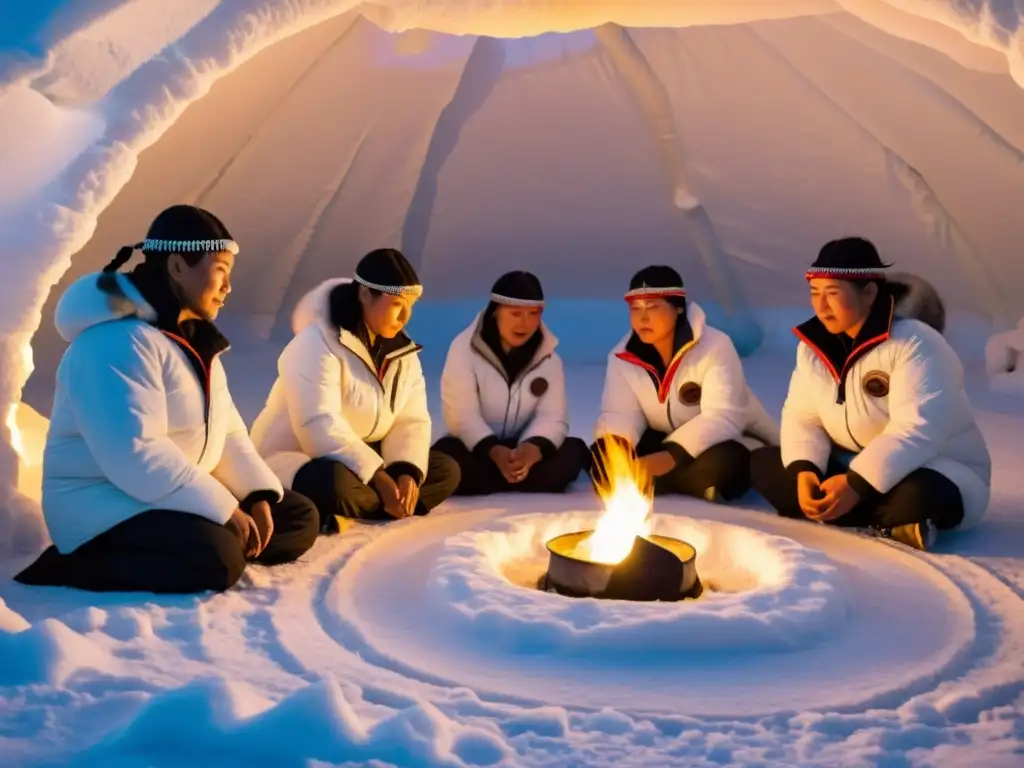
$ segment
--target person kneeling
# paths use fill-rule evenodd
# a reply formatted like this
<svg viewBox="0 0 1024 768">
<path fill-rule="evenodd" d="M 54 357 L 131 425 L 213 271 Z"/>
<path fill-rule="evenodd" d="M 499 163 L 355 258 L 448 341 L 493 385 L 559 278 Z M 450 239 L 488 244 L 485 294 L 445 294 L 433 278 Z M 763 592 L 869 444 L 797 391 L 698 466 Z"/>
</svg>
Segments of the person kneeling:
<svg viewBox="0 0 1024 768">
<path fill-rule="evenodd" d="M 541 282 L 529 272 L 509 272 L 494 284 L 488 306 L 451 344 L 441 381 L 444 415 L 449 434 L 433 446 L 454 458 L 460 465 L 462 479 L 456 493 L 460 495 L 479 495 L 500 492 L 563 493 L 590 462 L 587 445 L 578 438 L 566 437 L 569 430 L 563 365 L 555 350 L 558 340 L 542 322 L 544 300 Z"/>
<path fill-rule="evenodd" d="M 799 339 L 797 358 L 782 416 L 781 448 L 765 449 L 752 455 L 753 485 L 781 515 L 873 530 L 917 549 L 930 549 L 938 530 L 978 523 L 988 506 L 991 471 L 990 456 L 964 389 L 964 373 L 957 355 L 943 337 L 944 311 L 938 295 L 926 281 L 912 276 L 886 279 L 885 268 L 873 244 L 860 238 L 846 238 L 826 244 L 807 274 L 815 317 L 793 330 Z"/>
<path fill-rule="evenodd" d="M 312 546 L 319 528 L 317 510 L 307 498 L 286 491 L 256 451 L 230 395 L 220 355 L 229 345 L 213 324 L 230 291 L 230 276 L 239 248 L 219 219 L 201 209 L 183 205 L 167 209 L 154 220 L 144 243 L 124 247 L 100 275 L 90 274 L 76 281 L 59 300 L 54 321 L 69 345 L 60 363 L 44 457 L 42 507 L 53 545 L 15 579 L 26 584 L 72 587 L 96 591 L 144 591 L 158 593 L 191 593 L 229 588 L 241 577 L 248 559 L 267 565 L 293 561 Z M 128 274 L 116 272 L 140 248 L 146 260 Z"/>
<path fill-rule="evenodd" d="M 302 297 L 293 314 L 294 336 L 278 359 L 278 377 L 252 429 L 254 443 L 284 485 L 312 499 L 319 509 L 323 532 L 337 532 L 340 518 L 379 520 L 427 514 L 452 494 L 459 481 L 459 467 L 449 456 L 430 450 L 431 427 L 424 377 L 418 356 L 420 349 L 403 331 L 422 289 L 414 269 L 400 251 L 380 248 L 367 254 L 356 267 L 354 279 L 342 278 L 323 283 Z"/>
<path fill-rule="evenodd" d="M 778 429 L 747 385 L 740 359 L 728 335 L 706 324 L 705 314 L 696 303 L 687 300 L 681 276 L 668 266 L 650 266 L 634 275 L 627 293 L 632 331 L 609 355 L 600 415 L 596 425 L 593 452 L 595 482 L 604 470 L 603 456 L 612 438 L 630 448 L 654 482 L 654 494 L 678 493 L 716 501 L 737 499 L 749 489 L 749 450 L 742 440 L 752 438 L 765 445 L 777 442 Z"/>
</svg>

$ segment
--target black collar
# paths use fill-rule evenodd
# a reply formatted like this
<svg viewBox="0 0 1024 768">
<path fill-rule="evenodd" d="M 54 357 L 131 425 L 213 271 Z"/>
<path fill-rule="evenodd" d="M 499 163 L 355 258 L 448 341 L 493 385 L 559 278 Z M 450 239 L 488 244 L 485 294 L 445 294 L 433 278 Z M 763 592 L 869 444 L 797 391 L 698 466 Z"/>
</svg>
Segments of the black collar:
<svg viewBox="0 0 1024 768">
<path fill-rule="evenodd" d="M 805 343 L 825 365 L 838 384 L 837 404 L 845 403 L 845 388 L 847 375 L 855 362 L 877 346 L 889 338 L 893 321 L 894 297 L 886 290 L 882 290 L 876 299 L 865 322 L 856 338 L 852 339 L 845 333 L 831 334 L 816 316 L 793 329 L 795 335 Z"/>
<path fill-rule="evenodd" d="M 653 345 L 642 342 L 634 331 L 625 345 L 625 352 L 648 368 L 653 370 L 659 381 L 665 377 L 667 367 L 661 356 Z M 684 313 L 680 313 L 676 324 L 673 341 L 673 349 L 671 359 L 685 346 L 694 340 L 694 335 L 692 327 Z"/>
<path fill-rule="evenodd" d="M 492 302 L 485 311 L 480 331 L 481 339 L 493 353 L 503 369 L 507 382 L 512 383 L 533 363 L 543 342 L 543 331 L 539 328 L 523 345 L 511 349 L 506 353 L 503 349 L 495 315 L 496 304 Z"/>
<path fill-rule="evenodd" d="M 181 300 L 173 289 L 165 267 L 144 261 L 126 276 L 155 311 L 157 316 L 152 325 L 175 339 L 179 344 L 183 341 L 197 355 L 208 371 L 214 357 L 228 348 L 230 343 L 211 321 L 195 319 L 178 322 L 182 307 Z"/>
<path fill-rule="evenodd" d="M 654 347 L 641 341 L 635 333 L 631 334 L 623 352 L 617 353 L 616 357 L 646 370 L 656 388 L 659 402 L 664 403 L 668 397 L 670 383 L 683 357 L 680 353 L 682 349 L 694 341 L 694 333 L 686 315 L 681 313 L 675 329 L 673 343 L 673 354 L 667 367 Z"/>
<path fill-rule="evenodd" d="M 379 373 L 385 360 L 388 356 L 413 344 L 411 338 L 402 331 L 390 340 L 379 336 L 371 344 L 369 331 L 363 319 L 362 310 L 358 297 L 358 286 L 354 282 L 338 285 L 331 289 L 328 299 L 329 323 L 339 331 L 343 329 L 352 334 L 363 344 Z"/>
</svg>

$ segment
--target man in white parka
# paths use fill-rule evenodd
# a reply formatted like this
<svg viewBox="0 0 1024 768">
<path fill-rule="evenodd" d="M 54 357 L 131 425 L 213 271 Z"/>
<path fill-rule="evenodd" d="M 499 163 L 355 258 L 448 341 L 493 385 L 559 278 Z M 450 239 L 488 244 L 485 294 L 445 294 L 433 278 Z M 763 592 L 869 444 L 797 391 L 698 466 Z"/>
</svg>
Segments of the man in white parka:
<svg viewBox="0 0 1024 768">
<path fill-rule="evenodd" d="M 542 322 L 544 295 L 540 280 L 530 272 L 516 271 L 501 276 L 493 285 L 488 306 L 451 344 L 442 375 L 441 388 L 444 416 L 449 434 L 435 444 L 435 449 L 453 457 L 460 465 L 462 479 L 456 493 L 460 495 L 478 495 L 501 492 L 563 493 L 589 463 L 589 450 L 581 439 L 567 436 L 569 427 L 563 364 L 556 351 L 558 340 Z"/>
<path fill-rule="evenodd" d="M 937 530 L 975 524 L 982 518 L 989 502 L 991 467 L 989 453 L 964 388 L 964 371 L 956 354 L 943 337 L 944 311 L 935 290 L 920 278 L 886 279 L 885 267 L 872 242 L 851 236 L 826 244 L 807 274 L 815 317 L 793 330 L 798 337 L 797 362 L 783 411 L 781 448 L 755 452 L 752 458 L 753 484 L 781 515 L 870 529 L 920 550 L 930 548 Z"/>
<path fill-rule="evenodd" d="M 631 446 L 654 481 L 654 494 L 679 493 L 715 501 L 736 499 L 749 489 L 749 445 L 778 444 L 778 428 L 747 385 L 739 356 L 727 334 L 707 325 L 702 309 L 686 297 L 681 276 L 672 267 L 655 265 L 644 268 L 633 277 L 624 299 L 629 303 L 632 331 L 609 355 L 600 415 L 595 427 L 594 468 L 599 478 L 603 469 L 602 457 L 605 440 L 616 439 Z"/>
<path fill-rule="evenodd" d="M 393 519 L 428 513 L 451 494 L 459 482 L 459 467 L 450 457 L 431 450 L 431 419 L 427 409 L 426 387 L 418 353 L 421 348 L 402 332 L 423 289 L 414 269 L 402 253 L 390 248 L 371 251 L 357 265 L 354 278 L 329 280 L 303 296 L 292 315 L 294 336 L 278 359 L 278 377 L 251 432 L 257 448 L 284 485 L 312 499 L 320 513 L 323 532 L 337 531 L 340 518 Z"/>
<path fill-rule="evenodd" d="M 100 275 L 89 274 L 75 282 L 60 299 L 54 316 L 58 330 L 70 344 L 58 367 L 53 410 L 44 453 L 42 509 L 54 545 L 16 579 L 24 583 L 107 591 L 186 593 L 227 589 L 239 579 L 249 558 L 266 565 L 294 560 L 311 547 L 319 530 L 316 510 L 308 499 L 286 491 L 255 450 L 230 394 L 220 356 L 229 345 L 213 324 L 230 291 L 230 276 L 239 248 L 222 223 L 209 212 L 185 204 L 167 209 L 154 220 L 143 243 L 124 247 Z M 146 259 L 128 274 L 117 273 L 139 248 Z"/>
</svg>

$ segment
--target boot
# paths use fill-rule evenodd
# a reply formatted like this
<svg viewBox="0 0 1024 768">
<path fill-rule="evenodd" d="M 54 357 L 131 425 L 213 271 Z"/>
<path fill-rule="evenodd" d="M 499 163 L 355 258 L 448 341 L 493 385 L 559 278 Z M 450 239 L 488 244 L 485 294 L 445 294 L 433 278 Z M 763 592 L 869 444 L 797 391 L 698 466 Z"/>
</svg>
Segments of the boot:
<svg viewBox="0 0 1024 768">
<path fill-rule="evenodd" d="M 878 535 L 888 538 L 920 551 L 929 551 L 935 543 L 937 536 L 937 531 L 934 525 L 927 519 L 922 521 L 889 528 L 876 528 Z"/>
</svg>

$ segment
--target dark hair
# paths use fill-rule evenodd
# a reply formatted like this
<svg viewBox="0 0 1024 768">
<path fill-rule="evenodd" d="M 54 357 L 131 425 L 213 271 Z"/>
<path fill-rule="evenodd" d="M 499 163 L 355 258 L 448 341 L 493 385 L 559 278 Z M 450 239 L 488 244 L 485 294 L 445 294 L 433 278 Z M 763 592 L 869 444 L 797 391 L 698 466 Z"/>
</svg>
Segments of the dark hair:
<svg viewBox="0 0 1024 768">
<path fill-rule="evenodd" d="M 146 240 L 210 240 L 233 239 L 226 227 L 215 215 L 203 209 L 191 205 L 181 204 L 172 206 L 159 213 L 151 224 L 146 236 Z M 103 273 L 112 273 L 117 271 L 130 260 L 135 250 L 141 250 L 147 262 L 166 262 L 171 254 L 177 252 L 189 266 L 195 266 L 205 257 L 206 251 L 170 251 L 142 250 L 145 243 L 142 242 L 120 248 L 115 256 L 103 269 Z"/>
<path fill-rule="evenodd" d="M 888 282 L 885 278 L 879 279 L 862 279 L 836 278 L 844 282 L 850 283 L 858 292 L 862 293 L 871 285 L 875 285 L 878 290 L 878 295 L 882 294 L 888 286 Z"/>
<path fill-rule="evenodd" d="M 832 279 L 852 284 L 858 292 L 863 292 L 867 286 L 873 284 L 877 286 L 879 293 L 884 292 L 886 285 L 886 278 L 845 277 L 841 277 L 837 274 L 827 274 L 832 269 L 840 271 L 851 268 L 871 271 L 876 274 L 884 274 L 883 270 L 893 265 L 883 261 L 875 244 L 866 238 L 858 236 L 846 236 L 826 242 L 820 250 L 811 270 L 819 269 Z"/>
<path fill-rule="evenodd" d="M 404 254 L 396 248 L 378 248 L 367 253 L 358 263 L 355 269 L 355 278 L 379 285 L 399 287 L 418 285 L 420 281 L 415 269 Z"/>
<path fill-rule="evenodd" d="M 678 271 L 668 265 L 650 265 L 635 273 L 630 282 L 629 287 L 631 291 L 645 287 L 654 288 L 684 288 L 684 282 Z M 664 300 L 675 307 L 686 310 L 686 300 L 684 296 L 666 296 Z"/>
</svg>

